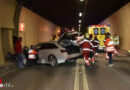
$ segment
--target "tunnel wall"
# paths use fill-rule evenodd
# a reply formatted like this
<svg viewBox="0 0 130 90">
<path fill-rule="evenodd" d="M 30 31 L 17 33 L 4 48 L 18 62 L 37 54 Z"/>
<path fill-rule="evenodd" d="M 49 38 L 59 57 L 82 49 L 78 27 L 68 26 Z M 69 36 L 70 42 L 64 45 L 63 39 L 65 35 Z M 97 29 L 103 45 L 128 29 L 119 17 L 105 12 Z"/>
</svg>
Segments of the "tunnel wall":
<svg viewBox="0 0 130 90">
<path fill-rule="evenodd" d="M 3 65 L 5 61 L 4 56 L 6 56 L 7 52 L 9 52 L 13 53 L 14 49 L 13 48 L 13 39 L 12 41 L 13 35 L 12 35 L 14 28 L 14 22 L 13 24 L 14 15 L 17 3 L 16 0 L 0 0 L 0 66 L 2 63 Z"/>
<path fill-rule="evenodd" d="M 130 49 L 130 2 L 116 12 L 109 17 L 105 19 L 105 20 L 100 23 L 103 24 L 109 24 L 111 27 L 111 32 L 113 36 L 115 33 L 119 36 L 120 40 L 120 45 L 118 46 L 122 49 L 126 50 Z"/>
<path fill-rule="evenodd" d="M 20 17 L 19 23 L 24 23 L 25 25 L 25 31 L 21 32 L 19 30 L 19 37 L 20 35 L 23 39 L 22 45 L 25 46 L 25 45 L 28 46 L 32 45 L 33 43 L 33 45 L 39 43 L 39 42 L 43 42 L 50 41 L 51 38 L 53 34 L 54 33 L 59 29 L 61 28 L 57 26 L 44 18 L 36 14 L 30 10 L 24 7 L 22 7 Z"/>
</svg>

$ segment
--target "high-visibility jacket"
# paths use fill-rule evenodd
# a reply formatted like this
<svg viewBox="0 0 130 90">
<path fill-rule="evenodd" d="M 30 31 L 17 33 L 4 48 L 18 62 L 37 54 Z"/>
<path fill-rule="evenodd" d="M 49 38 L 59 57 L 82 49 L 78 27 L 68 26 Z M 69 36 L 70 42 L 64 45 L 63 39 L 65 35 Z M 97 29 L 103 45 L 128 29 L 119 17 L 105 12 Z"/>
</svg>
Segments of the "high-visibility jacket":
<svg viewBox="0 0 130 90">
<path fill-rule="evenodd" d="M 82 49 L 83 53 L 84 53 L 88 52 L 93 51 L 93 46 L 91 42 L 87 39 L 84 39 L 84 40 L 78 43 L 78 44 Z"/>
<path fill-rule="evenodd" d="M 29 60 L 33 60 L 37 58 L 36 57 L 37 51 L 34 49 L 30 49 L 28 52 L 28 58 Z"/>
<path fill-rule="evenodd" d="M 114 52 L 115 51 L 114 42 L 109 38 L 107 38 L 105 42 L 106 50 L 106 52 Z"/>
<path fill-rule="evenodd" d="M 99 43 L 100 43 L 98 39 L 94 39 L 93 43 L 93 47 L 96 48 L 98 48 Z"/>
</svg>

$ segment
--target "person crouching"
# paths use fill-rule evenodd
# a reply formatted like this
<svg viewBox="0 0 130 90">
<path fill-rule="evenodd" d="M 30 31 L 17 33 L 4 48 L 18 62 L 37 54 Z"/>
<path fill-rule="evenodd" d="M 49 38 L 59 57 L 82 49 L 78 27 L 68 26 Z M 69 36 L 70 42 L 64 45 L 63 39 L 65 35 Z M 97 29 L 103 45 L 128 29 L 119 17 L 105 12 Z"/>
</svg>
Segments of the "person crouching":
<svg viewBox="0 0 130 90">
<path fill-rule="evenodd" d="M 28 66 L 30 66 L 36 64 L 37 55 L 37 51 L 35 50 L 33 45 L 31 45 L 29 50 L 28 53 Z"/>
</svg>

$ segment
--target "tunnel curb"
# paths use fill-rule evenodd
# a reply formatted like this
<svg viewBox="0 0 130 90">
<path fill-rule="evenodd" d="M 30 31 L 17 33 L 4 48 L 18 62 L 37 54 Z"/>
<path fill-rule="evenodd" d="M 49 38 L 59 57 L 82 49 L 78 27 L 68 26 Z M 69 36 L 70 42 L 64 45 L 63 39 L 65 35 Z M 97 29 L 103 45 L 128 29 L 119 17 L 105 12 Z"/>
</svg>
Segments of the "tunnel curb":
<svg viewBox="0 0 130 90">
<path fill-rule="evenodd" d="M 17 68 L 17 64 L 12 62 L 11 63 L 7 63 L 1 66 L 0 67 L 0 77 L 1 77 L 7 74 L 13 70 Z"/>
</svg>

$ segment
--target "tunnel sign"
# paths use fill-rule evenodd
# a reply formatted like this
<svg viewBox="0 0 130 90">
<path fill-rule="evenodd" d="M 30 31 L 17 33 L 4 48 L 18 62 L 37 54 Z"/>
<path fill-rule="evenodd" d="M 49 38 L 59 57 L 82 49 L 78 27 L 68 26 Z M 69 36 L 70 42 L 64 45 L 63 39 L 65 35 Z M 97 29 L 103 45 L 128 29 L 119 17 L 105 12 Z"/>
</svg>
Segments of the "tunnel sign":
<svg viewBox="0 0 130 90">
<path fill-rule="evenodd" d="M 19 26 L 19 31 L 24 31 L 25 25 L 24 23 L 20 23 Z"/>
</svg>

